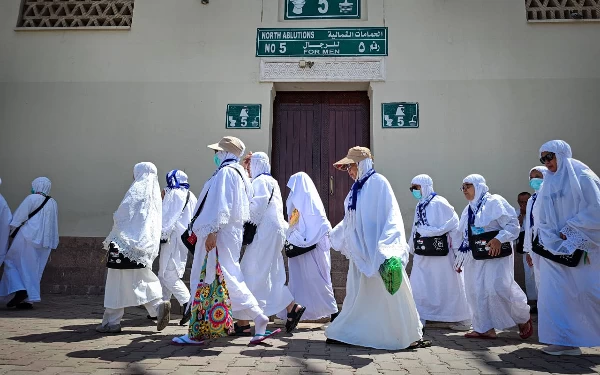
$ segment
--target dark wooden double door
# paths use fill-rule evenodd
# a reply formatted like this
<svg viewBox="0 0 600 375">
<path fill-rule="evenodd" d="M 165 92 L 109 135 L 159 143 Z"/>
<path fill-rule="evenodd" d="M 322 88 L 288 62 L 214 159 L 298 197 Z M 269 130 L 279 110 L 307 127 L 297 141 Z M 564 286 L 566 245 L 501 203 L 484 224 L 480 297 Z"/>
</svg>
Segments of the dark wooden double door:
<svg viewBox="0 0 600 375">
<path fill-rule="evenodd" d="M 348 149 L 354 146 L 370 147 L 369 100 L 367 92 L 278 92 L 275 99 L 274 112 L 273 146 L 271 158 L 273 175 L 279 183 L 285 200 L 289 191 L 286 184 L 290 176 L 298 172 L 306 172 L 313 180 L 319 192 L 330 221 L 333 227 L 344 218 L 343 202 L 353 182 L 346 172 L 338 171 L 333 167 L 333 163 L 346 156 Z"/>
</svg>

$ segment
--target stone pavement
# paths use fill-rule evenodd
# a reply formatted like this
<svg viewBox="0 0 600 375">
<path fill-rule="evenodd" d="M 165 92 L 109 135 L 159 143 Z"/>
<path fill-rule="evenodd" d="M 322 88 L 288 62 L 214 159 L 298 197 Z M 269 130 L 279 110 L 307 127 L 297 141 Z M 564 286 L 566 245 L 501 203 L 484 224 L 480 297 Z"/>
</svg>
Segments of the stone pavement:
<svg viewBox="0 0 600 375">
<path fill-rule="evenodd" d="M 248 338 L 225 338 L 214 341 L 202 347 L 179 347 L 170 345 L 170 338 L 184 333 L 185 329 L 177 325 L 178 315 L 174 316 L 171 325 L 159 333 L 146 318 L 146 311 L 140 308 L 128 308 L 123 322 L 124 332 L 116 335 L 102 335 L 95 332 L 94 327 L 100 323 L 103 311 L 102 297 L 45 295 L 43 302 L 30 311 L 0 309 L 0 374 L 220 374 L 334 374 L 466 374 L 587 374 L 600 372 L 600 348 L 584 349 L 584 357 L 551 357 L 540 352 L 536 336 L 524 343 L 515 332 L 502 332 L 497 340 L 466 340 L 460 333 L 437 327 L 425 329 L 426 338 L 434 340 L 434 347 L 412 351 L 389 351 L 327 345 L 320 324 L 300 324 L 298 332 L 293 335 L 284 334 L 262 346 L 247 347 Z"/>
</svg>

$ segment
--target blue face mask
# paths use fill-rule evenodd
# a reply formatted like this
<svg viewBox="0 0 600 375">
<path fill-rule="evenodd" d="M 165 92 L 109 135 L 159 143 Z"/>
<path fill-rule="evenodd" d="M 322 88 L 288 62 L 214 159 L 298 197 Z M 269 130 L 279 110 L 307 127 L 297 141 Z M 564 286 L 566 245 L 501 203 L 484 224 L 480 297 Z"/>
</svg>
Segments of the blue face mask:
<svg viewBox="0 0 600 375">
<path fill-rule="evenodd" d="M 539 178 L 532 178 L 529 183 L 531 188 L 532 188 L 536 191 L 539 191 L 543 182 L 543 179 Z"/>
<path fill-rule="evenodd" d="M 413 190 L 412 193 L 413 197 L 418 200 L 420 200 L 422 198 L 422 194 L 420 190 Z"/>
<path fill-rule="evenodd" d="M 221 161 L 219 157 L 218 157 L 216 153 L 214 156 L 214 162 L 217 167 L 219 167 L 221 165 Z"/>
<path fill-rule="evenodd" d="M 31 190 L 31 194 L 35 194 L 35 191 L 32 187 Z"/>
</svg>

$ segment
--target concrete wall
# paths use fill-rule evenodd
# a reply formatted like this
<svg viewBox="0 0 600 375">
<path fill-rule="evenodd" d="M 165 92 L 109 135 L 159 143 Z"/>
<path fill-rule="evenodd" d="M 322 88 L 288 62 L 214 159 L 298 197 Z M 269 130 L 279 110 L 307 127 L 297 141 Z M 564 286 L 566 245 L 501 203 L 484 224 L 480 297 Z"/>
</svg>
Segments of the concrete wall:
<svg viewBox="0 0 600 375">
<path fill-rule="evenodd" d="M 372 91 L 372 146 L 379 170 L 389 178 L 396 192 L 407 226 L 411 223 L 415 203 L 407 189 L 413 175 L 426 172 L 434 178 L 436 189 L 461 211 L 466 203 L 458 190 L 464 175 L 482 173 L 494 193 L 500 193 L 515 205 L 518 192 L 528 190 L 527 171 L 537 163 L 539 145 L 547 140 L 561 138 L 570 142 L 576 156 L 600 172 L 600 155 L 597 151 L 600 86 L 600 24 L 527 24 L 523 0 L 364 0 L 365 15 L 361 21 L 282 21 L 281 4 L 276 0 L 216 0 L 205 6 L 197 0 L 137 0 L 131 31 L 14 31 L 21 0 L 3 0 L 0 5 L 0 177 L 4 180 L 0 190 L 14 210 L 29 191 L 31 179 L 44 174 L 53 180 L 53 196 L 58 200 L 61 237 L 104 237 L 111 229 L 112 215 L 131 180 L 133 164 L 140 161 L 155 161 L 161 176 L 172 168 L 185 169 L 196 192 L 213 171 L 212 154 L 204 147 L 227 133 L 242 138 L 251 150 L 270 150 L 272 99 L 273 84 L 258 82 L 259 59 L 255 57 L 256 27 L 389 26 L 389 52 L 386 82 L 365 83 Z M 419 101 L 422 127 L 413 130 L 381 129 L 380 102 Z M 261 102 L 264 111 L 262 130 L 224 131 L 226 103 Z M 310 89 L 331 89 L 332 85 L 316 83 Z"/>
</svg>

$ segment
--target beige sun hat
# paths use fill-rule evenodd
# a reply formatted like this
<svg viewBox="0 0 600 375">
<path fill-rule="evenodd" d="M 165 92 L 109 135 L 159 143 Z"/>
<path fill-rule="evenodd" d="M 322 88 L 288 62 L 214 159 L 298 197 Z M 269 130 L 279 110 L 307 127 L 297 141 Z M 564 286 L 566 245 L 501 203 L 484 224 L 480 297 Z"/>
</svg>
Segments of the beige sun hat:
<svg viewBox="0 0 600 375">
<path fill-rule="evenodd" d="M 346 157 L 338 161 L 339 162 L 334 163 L 334 167 L 341 170 L 347 169 L 348 165 L 354 163 L 358 164 L 359 162 L 368 158 L 372 159 L 372 155 L 370 150 L 368 148 L 359 146 L 354 147 L 350 148 Z"/>
<path fill-rule="evenodd" d="M 225 136 L 217 143 L 211 144 L 207 146 L 209 148 L 213 150 L 220 151 L 226 151 L 238 156 L 241 156 L 245 149 L 244 143 L 238 138 L 231 136 Z"/>
</svg>

